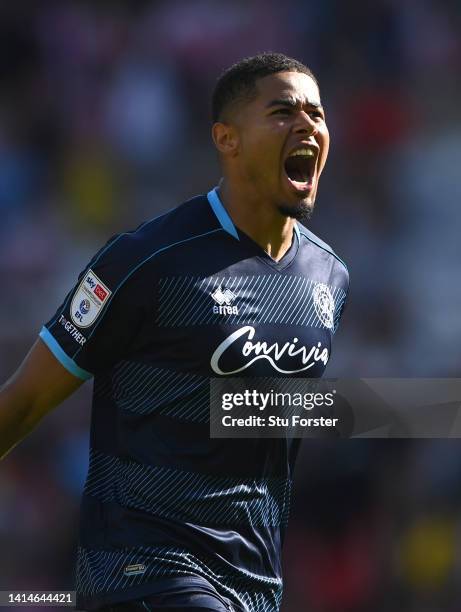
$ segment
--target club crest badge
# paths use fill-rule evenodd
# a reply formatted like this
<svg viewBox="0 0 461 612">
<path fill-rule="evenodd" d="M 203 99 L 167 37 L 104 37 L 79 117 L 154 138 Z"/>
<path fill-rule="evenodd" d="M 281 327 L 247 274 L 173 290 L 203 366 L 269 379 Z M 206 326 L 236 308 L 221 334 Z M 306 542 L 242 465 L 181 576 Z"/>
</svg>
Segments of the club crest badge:
<svg viewBox="0 0 461 612">
<path fill-rule="evenodd" d="M 329 287 L 321 282 L 315 285 L 313 292 L 313 300 L 316 313 L 320 321 L 326 328 L 333 329 L 334 325 L 334 319 L 335 303 Z"/>
</svg>

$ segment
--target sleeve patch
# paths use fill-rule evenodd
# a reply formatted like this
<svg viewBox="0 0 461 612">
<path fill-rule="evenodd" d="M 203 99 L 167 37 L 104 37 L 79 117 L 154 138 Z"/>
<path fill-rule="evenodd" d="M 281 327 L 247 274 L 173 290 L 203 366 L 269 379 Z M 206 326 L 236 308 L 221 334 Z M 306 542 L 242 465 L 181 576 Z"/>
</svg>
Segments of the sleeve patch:
<svg viewBox="0 0 461 612">
<path fill-rule="evenodd" d="M 96 320 L 101 313 L 105 305 L 108 301 L 112 293 L 108 288 L 94 273 L 90 268 L 83 277 L 73 297 L 70 310 L 71 319 L 75 325 L 81 328 L 86 328 L 91 326 Z"/>
</svg>

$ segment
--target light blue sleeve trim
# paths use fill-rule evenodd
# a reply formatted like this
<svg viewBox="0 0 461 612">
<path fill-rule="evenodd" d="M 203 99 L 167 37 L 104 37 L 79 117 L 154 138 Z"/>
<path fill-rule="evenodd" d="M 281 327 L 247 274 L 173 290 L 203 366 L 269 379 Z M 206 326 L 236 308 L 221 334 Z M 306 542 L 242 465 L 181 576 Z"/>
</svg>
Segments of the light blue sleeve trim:
<svg viewBox="0 0 461 612">
<path fill-rule="evenodd" d="M 207 198 L 211 206 L 223 229 L 230 234 L 239 241 L 239 236 L 236 228 L 230 216 L 225 208 L 222 203 L 217 193 L 216 187 L 207 193 Z"/>
<path fill-rule="evenodd" d="M 83 380 L 87 380 L 93 376 L 91 373 L 79 367 L 64 351 L 46 327 L 42 327 L 39 336 L 57 359 L 72 375 Z"/>
</svg>

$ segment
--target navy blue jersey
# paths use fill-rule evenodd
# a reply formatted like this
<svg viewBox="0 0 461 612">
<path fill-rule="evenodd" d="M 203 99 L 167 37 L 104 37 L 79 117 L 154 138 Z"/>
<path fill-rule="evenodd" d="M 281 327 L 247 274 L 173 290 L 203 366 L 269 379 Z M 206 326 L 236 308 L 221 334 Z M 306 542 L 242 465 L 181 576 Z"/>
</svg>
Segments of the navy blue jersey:
<svg viewBox="0 0 461 612">
<path fill-rule="evenodd" d="M 214 189 L 206 196 L 199 196 L 130 232 L 113 237 L 89 263 L 53 318 L 44 326 L 40 336 L 67 370 L 84 379 L 94 376 L 89 472 L 83 493 L 77 567 L 77 607 L 89 609 L 172 589 L 209 592 L 243 611 L 274 612 L 279 609 L 282 593 L 281 546 L 288 516 L 291 485 L 298 441 L 283 439 L 209 439 L 209 378 L 224 376 L 321 376 L 330 357 L 332 337 L 337 327 L 348 289 L 348 273 L 343 263 L 328 246 L 300 224 L 296 224 L 290 249 L 277 263 L 257 243 L 236 228 Z"/>
</svg>

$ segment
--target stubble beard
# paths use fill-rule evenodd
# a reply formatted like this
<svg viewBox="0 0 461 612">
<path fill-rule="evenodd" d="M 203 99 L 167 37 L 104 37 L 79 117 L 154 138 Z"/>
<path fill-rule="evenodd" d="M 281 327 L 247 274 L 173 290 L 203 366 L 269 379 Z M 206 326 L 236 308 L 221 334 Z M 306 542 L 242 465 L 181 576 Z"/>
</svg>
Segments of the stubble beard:
<svg viewBox="0 0 461 612">
<path fill-rule="evenodd" d="M 314 202 L 309 202 L 301 201 L 294 205 L 282 204 L 278 204 L 278 209 L 280 213 L 284 216 L 292 218 L 301 221 L 305 222 L 309 221 L 312 216 L 314 208 Z"/>
</svg>

